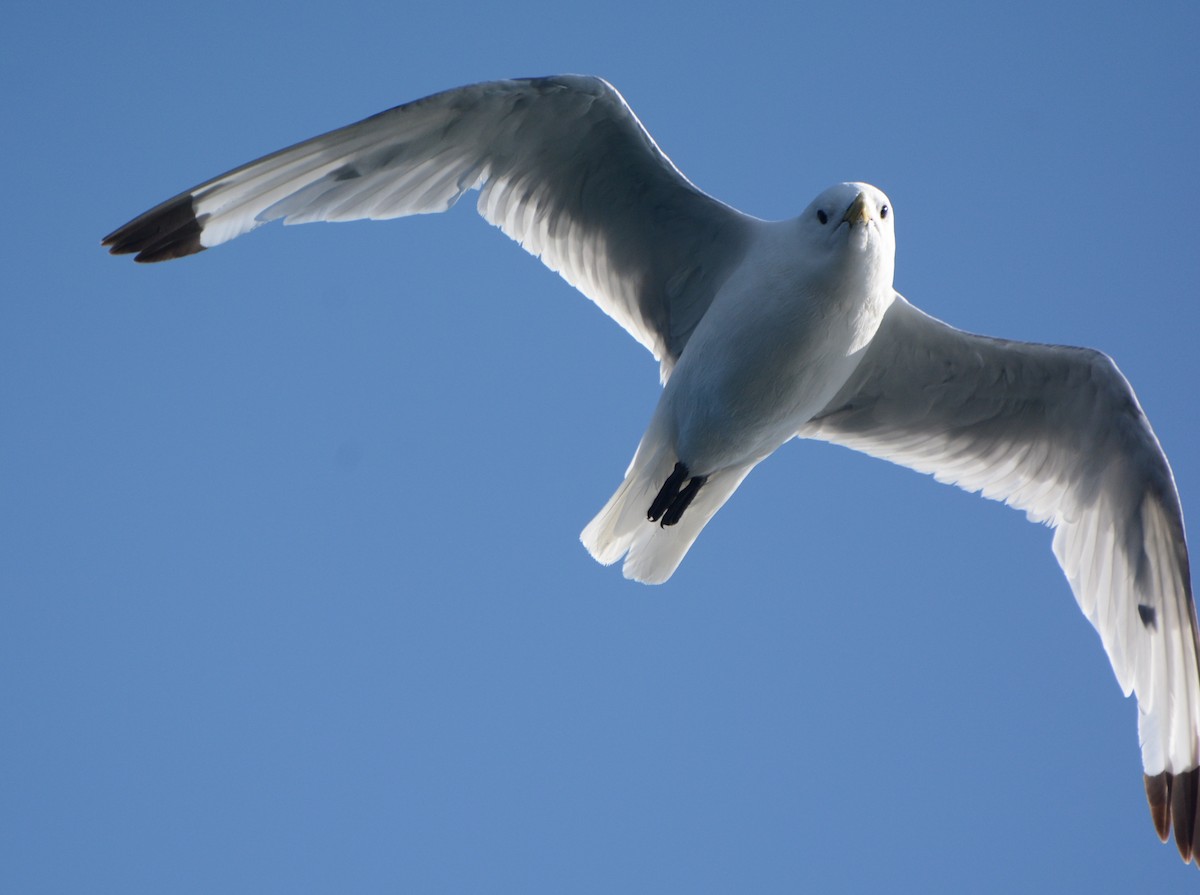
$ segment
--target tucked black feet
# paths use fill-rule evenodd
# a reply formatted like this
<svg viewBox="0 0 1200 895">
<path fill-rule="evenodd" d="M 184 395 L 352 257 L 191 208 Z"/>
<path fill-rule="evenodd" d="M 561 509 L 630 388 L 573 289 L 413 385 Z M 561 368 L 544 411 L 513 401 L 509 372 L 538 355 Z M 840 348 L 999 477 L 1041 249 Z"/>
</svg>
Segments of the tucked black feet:
<svg viewBox="0 0 1200 895">
<path fill-rule="evenodd" d="M 671 503 L 663 515 L 660 523 L 662 527 L 672 526 L 678 522 L 701 488 L 707 480 L 707 476 L 692 477 Z"/>
<path fill-rule="evenodd" d="M 647 519 L 652 522 L 661 521 L 661 526 L 666 527 L 676 524 L 706 481 L 708 476 L 691 477 L 685 464 L 677 462 L 673 471 L 660 490 L 648 510 Z"/>
<path fill-rule="evenodd" d="M 684 464 L 677 462 L 673 471 L 660 490 L 648 510 L 647 519 L 652 522 L 658 521 L 678 496 L 682 485 L 689 476 L 687 468 Z"/>
</svg>

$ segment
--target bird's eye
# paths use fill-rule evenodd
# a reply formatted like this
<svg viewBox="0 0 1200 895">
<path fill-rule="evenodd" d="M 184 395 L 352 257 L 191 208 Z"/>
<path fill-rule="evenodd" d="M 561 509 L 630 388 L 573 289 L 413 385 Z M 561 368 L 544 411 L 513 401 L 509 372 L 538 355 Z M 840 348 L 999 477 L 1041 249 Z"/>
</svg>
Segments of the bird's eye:
<svg viewBox="0 0 1200 895">
<path fill-rule="evenodd" d="M 888 216 L 890 211 L 888 205 L 885 204 L 881 206 L 879 214 L 881 219 L 886 219 Z"/>
<path fill-rule="evenodd" d="M 817 217 L 820 223 L 823 225 L 827 224 L 828 220 L 828 214 L 823 210 L 817 210 Z"/>
</svg>

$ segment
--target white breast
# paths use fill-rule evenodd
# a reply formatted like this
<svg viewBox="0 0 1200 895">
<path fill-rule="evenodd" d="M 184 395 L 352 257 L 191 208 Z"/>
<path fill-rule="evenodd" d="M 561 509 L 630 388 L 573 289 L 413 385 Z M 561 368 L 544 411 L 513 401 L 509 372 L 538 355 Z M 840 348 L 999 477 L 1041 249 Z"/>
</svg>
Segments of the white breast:
<svg viewBox="0 0 1200 895">
<path fill-rule="evenodd" d="M 869 265 L 860 264 L 863 276 L 812 268 L 810 256 L 788 251 L 786 223 L 764 226 L 764 235 L 738 271 L 729 280 L 692 337 L 665 389 L 661 408 L 670 418 L 680 459 L 698 475 L 762 458 L 791 438 L 803 423 L 825 406 L 850 377 L 894 295 L 888 282 L 886 290 L 870 275 Z"/>
</svg>

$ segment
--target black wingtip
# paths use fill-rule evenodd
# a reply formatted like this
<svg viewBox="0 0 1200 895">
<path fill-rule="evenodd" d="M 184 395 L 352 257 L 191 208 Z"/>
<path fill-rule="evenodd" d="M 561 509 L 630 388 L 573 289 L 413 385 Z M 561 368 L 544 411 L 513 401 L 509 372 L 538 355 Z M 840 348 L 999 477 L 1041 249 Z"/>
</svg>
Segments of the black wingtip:
<svg viewBox="0 0 1200 895">
<path fill-rule="evenodd" d="M 141 215 L 104 237 L 101 245 L 109 247 L 110 253 L 116 255 L 137 253 L 134 260 L 141 263 L 158 262 L 182 257 L 203 251 L 206 247 L 201 244 L 202 219 L 195 214 L 193 196 L 189 193 L 167 201 Z"/>
<path fill-rule="evenodd" d="M 1155 829 L 1162 841 L 1168 841 L 1173 826 L 1176 844 L 1182 859 L 1189 863 L 1194 860 L 1200 869 L 1200 769 L 1193 769 L 1175 774 L 1164 772 L 1157 775 L 1144 777 L 1146 793 Z"/>
<path fill-rule="evenodd" d="M 1175 840 L 1181 856 L 1186 863 L 1196 855 L 1197 809 L 1199 803 L 1197 785 L 1200 781 L 1200 770 L 1194 768 L 1188 771 L 1174 775 L 1174 779 L 1171 785 L 1171 796 L 1172 818 L 1175 830 Z"/>
<path fill-rule="evenodd" d="M 1152 818 L 1156 831 L 1161 841 L 1165 843 L 1169 837 L 1171 824 L 1170 819 L 1171 787 L 1172 775 L 1164 772 L 1154 776 L 1144 775 L 1145 790 Z"/>
</svg>

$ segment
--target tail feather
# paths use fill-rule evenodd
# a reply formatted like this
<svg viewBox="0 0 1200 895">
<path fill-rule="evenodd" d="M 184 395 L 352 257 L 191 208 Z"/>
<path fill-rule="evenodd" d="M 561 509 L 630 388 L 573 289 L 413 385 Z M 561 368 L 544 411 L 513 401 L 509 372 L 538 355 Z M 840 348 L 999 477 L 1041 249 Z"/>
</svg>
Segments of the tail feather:
<svg viewBox="0 0 1200 895">
<path fill-rule="evenodd" d="M 643 439 L 622 483 L 604 507 L 582 531 L 581 540 L 594 559 L 607 566 L 624 557 L 623 572 L 625 577 L 649 584 L 659 584 L 670 578 L 705 525 L 733 493 L 755 464 L 729 468 L 712 473 L 676 524 L 664 527 L 647 519 L 647 512 L 663 483 L 671 473 L 678 458 L 665 444 L 652 438 L 653 428 Z"/>
<path fill-rule="evenodd" d="M 581 540 L 588 551 L 600 564 L 611 565 L 628 552 L 635 536 L 642 527 L 659 527 L 648 521 L 647 512 L 658 490 L 674 468 L 675 458 L 665 444 L 651 444 L 653 429 L 644 436 L 620 486 L 606 504 L 581 533 Z"/>
</svg>

